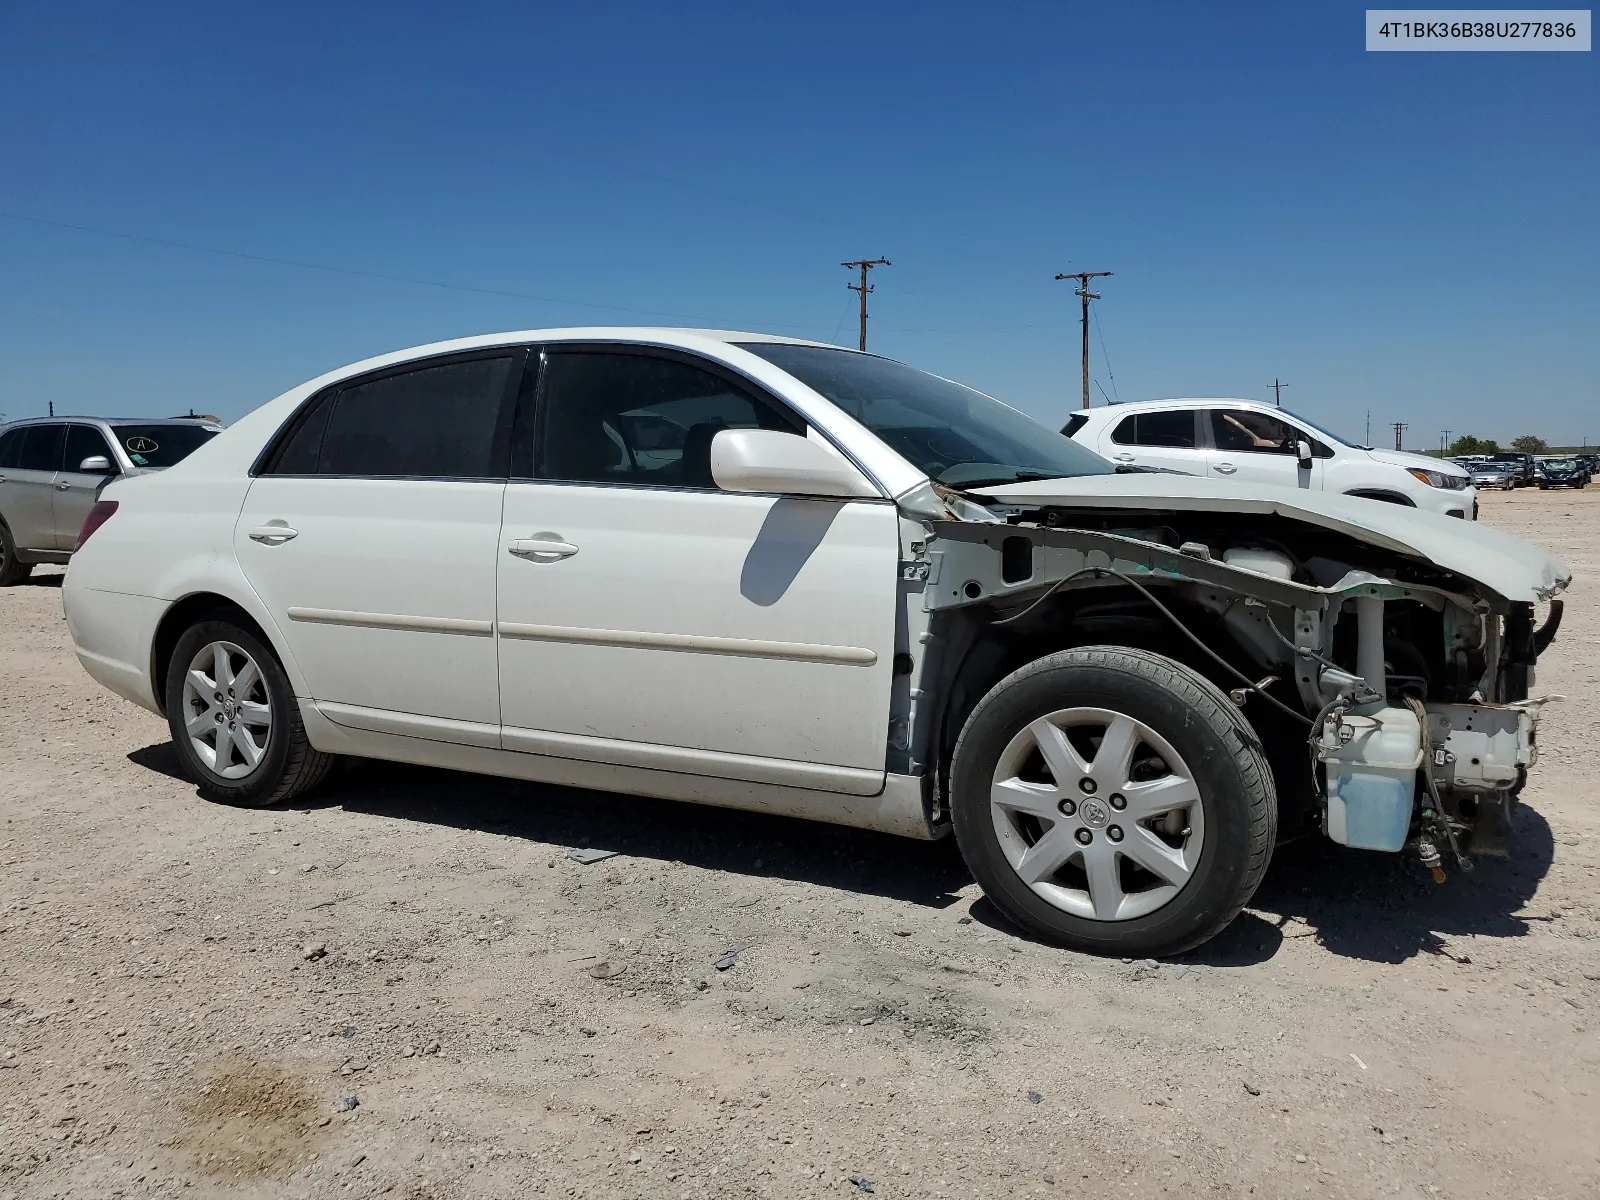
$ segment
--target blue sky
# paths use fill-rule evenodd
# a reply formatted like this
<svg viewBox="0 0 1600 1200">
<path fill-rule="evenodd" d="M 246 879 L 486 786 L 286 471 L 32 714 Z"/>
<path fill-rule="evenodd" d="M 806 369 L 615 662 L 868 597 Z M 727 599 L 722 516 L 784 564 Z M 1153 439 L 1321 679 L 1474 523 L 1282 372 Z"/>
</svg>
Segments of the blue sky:
<svg viewBox="0 0 1600 1200">
<path fill-rule="evenodd" d="M 476 332 L 570 324 L 711 324 L 854 342 L 854 298 L 840 260 L 885 255 L 894 265 L 875 272 L 871 348 L 974 384 L 1056 425 L 1079 402 L 1077 304 L 1056 271 L 1107 269 L 1094 344 L 1095 396 L 1266 395 L 1279 376 L 1287 405 L 1358 438 L 1369 408 L 1374 428 L 1409 421 L 1408 446 L 1437 445 L 1440 429 L 1600 443 L 1600 74 L 1593 54 L 1366 54 L 1360 5 L 532 4 L 47 4 L 14 0 L 0 17 L 0 239 L 0 411 L 216 412 L 229 419 L 327 368 L 393 348 Z M 316 270 L 17 220 L 18 216 L 356 272 Z M 367 277 L 359 271 L 460 284 L 462 291 Z"/>
</svg>

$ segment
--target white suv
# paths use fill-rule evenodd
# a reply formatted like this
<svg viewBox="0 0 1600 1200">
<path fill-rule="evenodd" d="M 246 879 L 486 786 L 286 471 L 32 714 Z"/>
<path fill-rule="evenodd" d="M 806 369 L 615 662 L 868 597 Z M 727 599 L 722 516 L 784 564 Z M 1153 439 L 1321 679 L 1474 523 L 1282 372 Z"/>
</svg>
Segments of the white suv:
<svg viewBox="0 0 1600 1200">
<path fill-rule="evenodd" d="M 1477 503 L 1470 475 L 1457 464 L 1414 454 L 1353 446 L 1292 413 L 1255 401 L 1223 398 L 1183 398 L 1114 405 L 1073 414 L 1062 431 L 1119 465 L 1169 469 L 1196 476 L 1341 493 L 1424 509 L 1457 518 L 1476 519 Z"/>
</svg>

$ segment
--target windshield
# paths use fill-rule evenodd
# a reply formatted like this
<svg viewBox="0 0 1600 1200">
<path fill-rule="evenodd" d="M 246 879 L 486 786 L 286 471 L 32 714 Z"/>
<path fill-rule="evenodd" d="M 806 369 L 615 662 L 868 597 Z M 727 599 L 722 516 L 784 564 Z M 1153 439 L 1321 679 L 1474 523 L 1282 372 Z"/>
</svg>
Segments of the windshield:
<svg viewBox="0 0 1600 1200">
<path fill-rule="evenodd" d="M 1352 444 L 1349 440 L 1334 434 L 1314 422 L 1295 412 L 1287 410 L 1282 410 L 1286 416 L 1290 417 L 1309 428 L 1333 444 L 1348 446 Z"/>
<path fill-rule="evenodd" d="M 886 358 L 834 348 L 774 343 L 742 343 L 742 348 L 783 369 L 854 417 L 903 457 L 934 479 L 957 488 L 973 488 L 1028 480 L 1110 474 L 1115 467 L 1085 447 L 985 394 Z"/>
<path fill-rule="evenodd" d="M 188 424 L 116 424 L 111 427 L 119 443 L 133 465 L 140 468 L 165 468 L 176 464 L 217 434 L 218 430 Z"/>
<path fill-rule="evenodd" d="M 1550 459 L 1544 460 L 1543 464 L 1547 469 L 1568 470 L 1575 469 L 1576 465 L 1575 460 L 1566 458 L 1560 459 Z"/>
</svg>

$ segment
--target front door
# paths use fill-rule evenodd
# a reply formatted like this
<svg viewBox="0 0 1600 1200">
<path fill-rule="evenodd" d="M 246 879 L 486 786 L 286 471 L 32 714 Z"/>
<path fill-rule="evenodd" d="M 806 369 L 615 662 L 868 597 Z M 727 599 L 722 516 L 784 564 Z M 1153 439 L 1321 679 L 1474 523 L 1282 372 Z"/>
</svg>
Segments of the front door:
<svg viewBox="0 0 1600 1200">
<path fill-rule="evenodd" d="M 8 436 L 4 461 L 0 463 L 0 518 L 5 519 L 17 547 L 26 550 L 55 550 L 60 548 L 55 522 L 53 494 L 60 465 L 65 428 L 63 424 L 41 424 L 20 427 L 14 441 Z"/>
<path fill-rule="evenodd" d="M 1321 459 L 1315 456 L 1320 449 L 1326 457 L 1326 448 L 1299 428 L 1271 414 L 1254 409 L 1217 408 L 1208 412 L 1212 445 L 1209 455 L 1209 473 L 1215 478 L 1322 491 L 1324 473 Z M 1310 468 L 1299 466 L 1295 443 L 1300 440 L 1308 441 L 1314 452 Z"/>
<path fill-rule="evenodd" d="M 898 524 L 893 503 L 728 493 L 717 488 L 710 471 L 710 443 L 720 428 L 761 426 L 806 435 L 800 420 L 770 398 L 754 394 L 707 363 L 612 350 L 552 350 L 545 356 L 536 427 L 519 409 L 518 430 L 527 429 L 525 462 L 514 462 L 498 555 L 499 648 L 504 747 L 508 749 L 688 773 L 869 795 L 883 786 L 897 590 Z"/>
<path fill-rule="evenodd" d="M 494 588 L 510 411 L 523 354 L 502 352 L 406 365 L 331 388 L 306 405 L 251 486 L 235 532 L 235 546 L 242 568 L 282 631 L 311 695 L 330 719 L 360 728 L 490 746 L 498 745 Z"/>
<path fill-rule="evenodd" d="M 105 485 L 118 475 L 117 460 L 100 429 L 94 426 L 73 424 L 68 426 L 61 472 L 57 475 L 53 497 L 53 510 L 59 550 L 76 551 L 78 535 L 89 512 Z M 85 471 L 80 468 L 84 461 L 94 457 L 104 458 L 110 465 L 105 469 Z"/>
</svg>

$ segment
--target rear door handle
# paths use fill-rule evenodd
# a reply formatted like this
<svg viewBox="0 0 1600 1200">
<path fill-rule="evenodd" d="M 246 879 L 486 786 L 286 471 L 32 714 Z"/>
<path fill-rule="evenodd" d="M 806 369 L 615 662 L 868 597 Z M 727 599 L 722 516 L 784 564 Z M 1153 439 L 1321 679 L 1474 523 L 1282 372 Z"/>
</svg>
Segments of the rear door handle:
<svg viewBox="0 0 1600 1200">
<path fill-rule="evenodd" d="M 66 491 L 70 490 L 71 486 L 72 486 L 70 482 L 60 482 L 56 484 L 57 490 Z"/>
<path fill-rule="evenodd" d="M 579 547 L 563 540 L 557 534 L 543 533 L 530 538 L 510 540 L 507 547 L 509 554 L 536 562 L 553 562 L 573 556 L 579 551 Z"/>
<path fill-rule="evenodd" d="M 273 546 L 280 545 L 294 538 L 299 534 L 297 530 L 281 523 L 270 523 L 250 530 L 248 534 L 250 539 L 266 545 Z"/>
<path fill-rule="evenodd" d="M 1135 460 L 1135 456 L 1129 453 L 1123 452 L 1112 456 L 1117 461 L 1126 463 L 1130 463 Z"/>
<path fill-rule="evenodd" d="M 1220 463 L 1214 465 L 1214 469 L 1217 473 L 1228 475 L 1236 472 L 1236 468 L 1234 465 L 1227 463 Z"/>
</svg>

